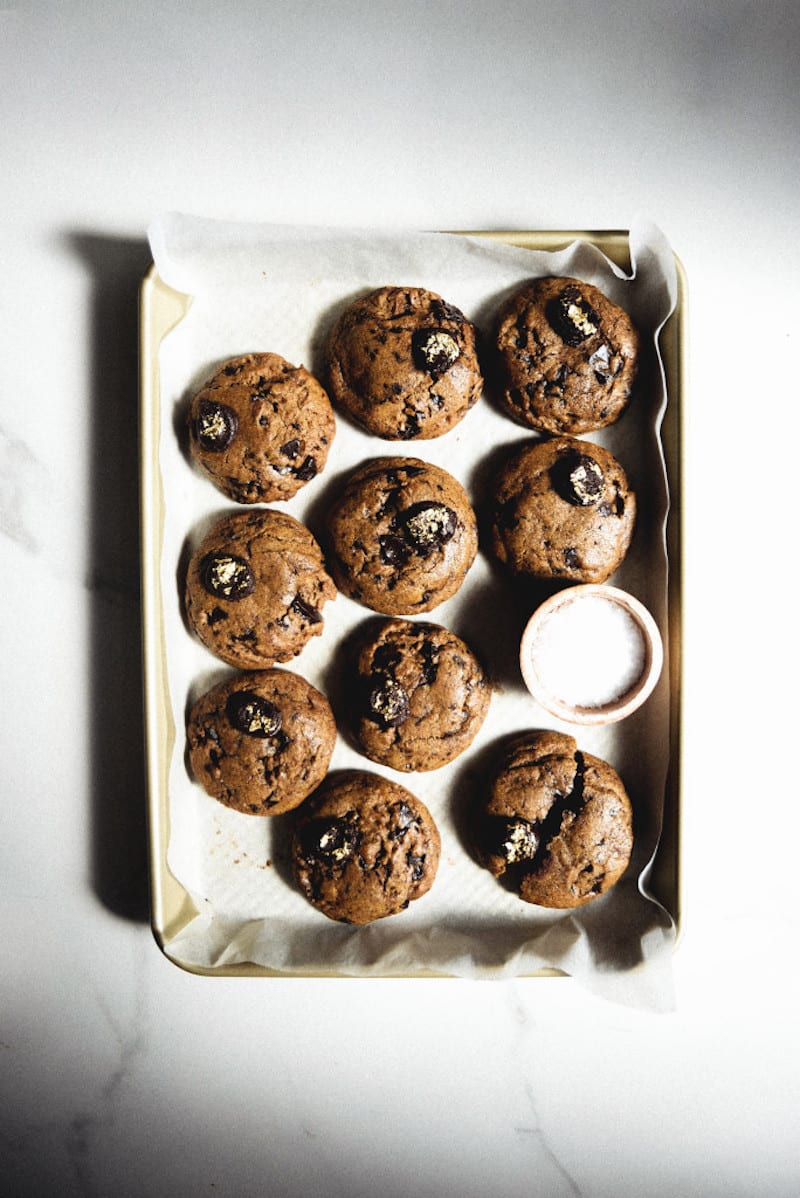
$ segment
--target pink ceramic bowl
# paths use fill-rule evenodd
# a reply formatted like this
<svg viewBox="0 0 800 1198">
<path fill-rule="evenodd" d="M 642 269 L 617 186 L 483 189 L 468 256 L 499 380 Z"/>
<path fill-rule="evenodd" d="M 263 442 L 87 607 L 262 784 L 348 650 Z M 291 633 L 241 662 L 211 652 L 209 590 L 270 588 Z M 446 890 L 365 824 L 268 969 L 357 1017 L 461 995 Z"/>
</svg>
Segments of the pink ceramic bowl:
<svg viewBox="0 0 800 1198">
<path fill-rule="evenodd" d="M 620 721 L 640 707 L 651 694 L 663 669 L 663 644 L 657 625 L 647 608 L 627 592 L 604 584 L 584 584 L 561 590 L 540 605 L 531 617 L 521 638 L 520 663 L 525 685 L 539 704 L 555 717 L 574 724 L 597 725 Z"/>
</svg>

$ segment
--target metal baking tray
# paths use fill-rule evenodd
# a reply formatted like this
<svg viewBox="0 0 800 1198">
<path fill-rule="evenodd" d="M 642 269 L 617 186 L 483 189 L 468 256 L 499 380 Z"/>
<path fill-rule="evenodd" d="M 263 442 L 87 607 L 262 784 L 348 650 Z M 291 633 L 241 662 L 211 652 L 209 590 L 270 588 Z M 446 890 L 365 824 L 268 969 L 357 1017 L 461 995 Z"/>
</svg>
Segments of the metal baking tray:
<svg viewBox="0 0 800 1198">
<path fill-rule="evenodd" d="M 167 864 L 170 830 L 168 763 L 176 739 L 184 730 L 176 728 L 169 704 L 165 645 L 164 602 L 159 567 L 166 495 L 157 457 L 161 431 L 160 343 L 190 310 L 191 298 L 168 287 L 152 265 L 142 281 L 140 292 L 140 378 L 141 574 L 148 827 L 150 860 L 151 925 L 157 943 L 168 959 L 185 970 L 200 975 L 275 976 L 281 972 L 250 962 L 205 967 L 188 963 L 170 949 L 173 941 L 197 914 L 196 903 Z M 681 687 L 682 671 L 681 636 L 683 602 L 681 472 L 683 458 L 687 283 L 682 263 L 676 257 L 677 295 L 675 308 L 658 338 L 666 377 L 668 401 L 661 428 L 669 493 L 669 514 L 667 519 L 669 678 L 669 759 L 661 834 L 648 883 L 649 890 L 671 916 L 679 936 L 683 914 L 680 821 L 682 782 L 681 733 L 682 717 Z M 595 246 L 627 273 L 630 269 L 628 232 L 624 231 L 473 231 L 469 234 L 532 250 L 558 251 L 578 239 Z M 546 968 L 525 976 L 563 976 L 562 970 Z M 313 976 L 336 975 L 336 970 L 315 969 Z M 422 968 L 414 976 L 435 976 L 437 972 Z"/>
</svg>

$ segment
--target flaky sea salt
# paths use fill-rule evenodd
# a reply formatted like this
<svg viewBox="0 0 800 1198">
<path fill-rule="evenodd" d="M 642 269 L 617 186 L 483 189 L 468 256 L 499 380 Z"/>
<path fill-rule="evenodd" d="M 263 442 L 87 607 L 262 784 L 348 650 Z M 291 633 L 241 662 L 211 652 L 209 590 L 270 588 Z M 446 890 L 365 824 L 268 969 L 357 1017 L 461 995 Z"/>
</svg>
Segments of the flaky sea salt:
<svg viewBox="0 0 800 1198">
<path fill-rule="evenodd" d="M 533 665 L 542 687 L 552 696 L 571 706 L 591 708 L 604 706 L 626 694 L 642 675 L 646 662 L 646 645 L 638 623 L 622 605 L 600 596 L 593 595 L 578 598 L 557 607 L 544 621 L 532 645 Z"/>
</svg>

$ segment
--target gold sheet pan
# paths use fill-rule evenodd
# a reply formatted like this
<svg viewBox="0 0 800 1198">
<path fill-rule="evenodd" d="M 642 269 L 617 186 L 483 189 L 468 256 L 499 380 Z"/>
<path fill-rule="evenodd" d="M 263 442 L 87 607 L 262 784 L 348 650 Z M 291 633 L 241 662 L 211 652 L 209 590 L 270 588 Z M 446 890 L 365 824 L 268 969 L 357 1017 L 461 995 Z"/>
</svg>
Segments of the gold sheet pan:
<svg viewBox="0 0 800 1198">
<path fill-rule="evenodd" d="M 177 734 L 168 698 L 163 609 L 159 564 L 165 500 L 164 485 L 158 465 L 160 418 L 159 348 L 162 340 L 187 313 L 192 299 L 166 286 L 153 265 L 142 282 L 140 300 L 141 567 L 148 822 L 151 875 L 151 921 L 155 939 L 169 960 L 193 973 L 216 975 L 273 975 L 273 970 L 250 963 L 206 969 L 184 963 L 169 950 L 172 941 L 197 913 L 193 899 L 172 873 L 167 862 L 170 831 L 168 765 Z M 669 766 L 664 803 L 662 832 L 648 886 L 672 918 L 679 933 L 682 919 L 681 824 L 682 765 L 681 760 L 681 635 L 683 594 L 681 481 L 686 339 L 686 277 L 680 261 L 676 259 L 677 297 L 675 309 L 661 333 L 660 346 L 666 377 L 668 400 L 661 431 L 667 470 L 670 508 L 667 529 L 668 582 L 667 615 L 669 646 Z M 576 231 L 471 231 L 471 236 L 482 236 L 531 250 L 559 250 L 579 238 L 596 246 L 626 272 L 630 270 L 628 234 L 624 231 Z M 543 970 L 532 976 L 554 976 L 559 970 Z"/>
</svg>

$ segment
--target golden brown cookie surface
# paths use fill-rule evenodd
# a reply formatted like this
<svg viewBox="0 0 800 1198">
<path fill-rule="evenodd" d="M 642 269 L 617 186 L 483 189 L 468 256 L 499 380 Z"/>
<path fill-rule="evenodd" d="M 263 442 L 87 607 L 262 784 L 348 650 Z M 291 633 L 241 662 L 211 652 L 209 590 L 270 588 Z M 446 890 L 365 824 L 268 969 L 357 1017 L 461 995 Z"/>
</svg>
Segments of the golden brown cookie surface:
<svg viewBox="0 0 800 1198">
<path fill-rule="evenodd" d="M 475 739 L 488 710 L 492 688 L 480 663 L 466 642 L 447 629 L 430 622 L 389 619 L 366 627 L 360 639 L 347 686 L 351 700 L 350 723 L 359 748 L 369 759 L 402 771 L 425 771 L 436 769 L 458 757 Z"/>
<path fill-rule="evenodd" d="M 438 829 L 426 806 L 402 786 L 376 774 L 364 771 L 350 771 L 330 776 L 298 812 L 292 848 L 295 879 L 308 901 L 330 919 L 361 926 L 399 912 L 429 891 L 436 876 L 441 848 Z"/>
<path fill-rule="evenodd" d="M 525 445 L 506 462 L 496 477 L 492 500 L 491 547 L 495 556 L 515 574 L 544 579 L 599 583 L 609 578 L 625 558 L 635 529 L 636 499 L 621 465 L 606 448 L 574 438 L 560 437 Z"/>
<path fill-rule="evenodd" d="M 477 401 L 484 385 L 477 357 L 475 329 L 461 311 L 435 293 L 422 288 L 386 286 L 357 299 L 341 314 L 331 333 L 327 348 L 327 384 L 334 403 L 366 430 L 383 439 L 404 440 L 435 438 L 456 425 Z"/>
<path fill-rule="evenodd" d="M 484 866 L 497 877 L 507 876 L 523 900 L 543 907 L 564 908 L 580 907 L 608 891 L 620 878 L 629 864 L 633 843 L 631 804 L 620 777 L 608 763 L 579 750 L 573 737 L 556 732 L 528 733 L 516 739 L 498 761 L 490 784 L 489 797 L 479 817 L 476 848 Z"/>
<path fill-rule="evenodd" d="M 460 483 L 444 469 L 416 458 L 389 457 L 372 459 L 356 469 L 345 482 L 328 515 L 331 569 L 341 590 L 373 610 L 387 615 L 407 615 L 429 611 L 458 591 L 477 553 L 477 522 L 467 495 Z"/>
<path fill-rule="evenodd" d="M 294 366 L 276 353 L 258 353 L 232 358 L 219 367 L 192 400 L 187 418 L 192 456 L 202 470 L 220 490 L 238 503 L 262 503 L 289 499 L 324 468 L 335 433 L 335 420 L 331 404 L 321 384 L 303 366 Z"/>
<path fill-rule="evenodd" d="M 210 689 L 193 704 L 187 723 L 187 740 L 192 774 L 208 793 L 226 806 L 247 815 L 276 815 L 296 808 L 325 778 L 336 739 L 336 724 L 327 698 L 300 676 L 287 670 L 270 669 L 262 671 L 240 673 Z"/>
<path fill-rule="evenodd" d="M 640 337 L 629 315 L 595 287 L 574 278 L 547 277 L 529 282 L 508 299 L 499 317 L 495 341 L 500 397 L 507 411 L 522 424 L 550 434 L 578 435 L 610 425 L 618 420 L 627 406 L 638 371 Z"/>
<path fill-rule="evenodd" d="M 244 669 L 258 669 L 295 658 L 312 636 L 321 634 L 323 627 L 322 607 L 336 596 L 336 588 L 325 569 L 323 554 L 313 535 L 304 525 L 286 513 L 268 509 L 237 511 L 217 522 L 194 551 L 188 565 L 185 593 L 185 610 L 188 623 L 208 649 L 228 664 Z"/>
</svg>

